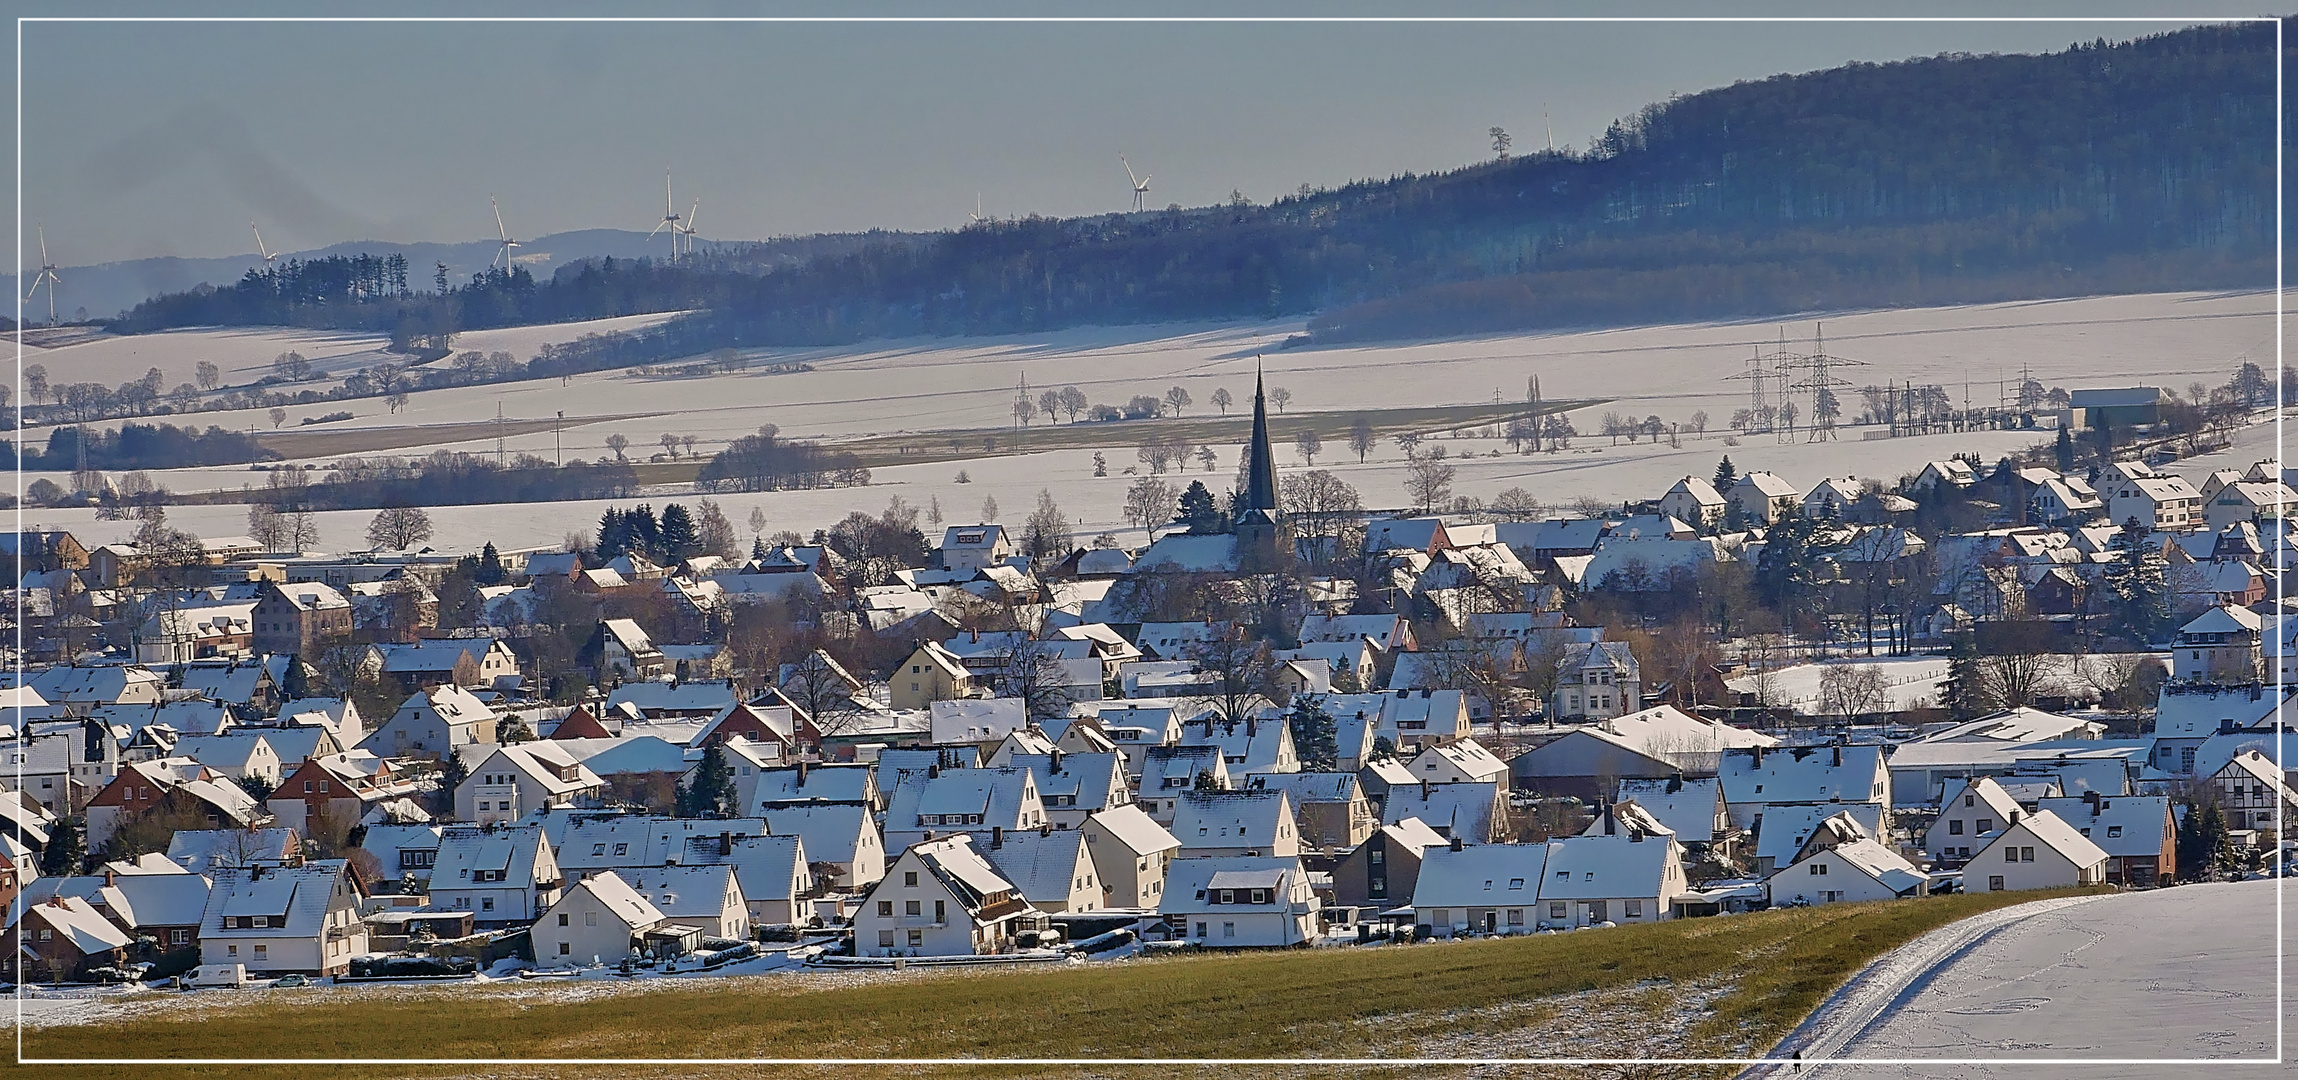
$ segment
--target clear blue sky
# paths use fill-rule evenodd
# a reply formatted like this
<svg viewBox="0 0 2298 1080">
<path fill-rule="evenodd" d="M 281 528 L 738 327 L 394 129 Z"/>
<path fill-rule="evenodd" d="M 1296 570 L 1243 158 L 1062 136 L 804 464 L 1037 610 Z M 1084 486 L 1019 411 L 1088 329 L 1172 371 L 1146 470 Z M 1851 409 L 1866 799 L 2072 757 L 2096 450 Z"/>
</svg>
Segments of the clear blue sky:
<svg viewBox="0 0 2298 1080">
<path fill-rule="evenodd" d="M 1947 4 L 1937 14 L 2080 14 L 2088 18 L 2040 23 L 1594 24 L 591 24 L 23 23 L 23 243 L 44 222 L 55 257 L 67 266 L 154 255 L 221 256 L 252 251 L 251 215 L 275 251 L 360 239 L 456 241 L 493 235 L 487 196 L 498 194 L 515 238 L 586 227 L 648 228 L 661 216 L 663 169 L 674 170 L 679 213 L 699 196 L 704 237 L 735 238 L 866 228 L 925 229 L 962 225 L 979 195 L 987 215 L 1068 215 L 1126 209 L 1131 193 L 1118 154 L 1152 175 L 1151 205 L 1210 203 L 1237 189 L 1259 202 L 1306 184 L 1447 168 L 1488 155 L 1486 128 L 1507 127 L 1521 152 L 1544 144 L 1544 108 L 1558 145 L 1583 146 L 1611 120 L 1667 96 L 1775 74 L 1948 51 L 2030 52 L 2172 28 L 2094 18 L 2189 11 L 2198 19 L 2239 14 L 2175 0 L 2149 5 L 2109 0 L 2083 4 Z M 2 1 L 18 15 L 373 13 L 380 5 Z M 1904 4 L 1711 4 L 1551 5 L 1544 13 L 1898 14 Z M 1250 11 L 1266 14 L 1376 14 L 1395 9 L 1363 4 L 1147 7 L 1037 4 L 950 8 L 970 14 Z M 921 5 L 775 6 L 730 2 L 650 4 L 648 14 L 736 15 L 838 10 L 914 15 Z M 631 9 L 603 4 L 451 4 L 414 0 L 390 10 L 403 14 L 613 14 Z M 1449 14 L 1525 13 L 1526 7 L 1455 4 Z"/>
</svg>

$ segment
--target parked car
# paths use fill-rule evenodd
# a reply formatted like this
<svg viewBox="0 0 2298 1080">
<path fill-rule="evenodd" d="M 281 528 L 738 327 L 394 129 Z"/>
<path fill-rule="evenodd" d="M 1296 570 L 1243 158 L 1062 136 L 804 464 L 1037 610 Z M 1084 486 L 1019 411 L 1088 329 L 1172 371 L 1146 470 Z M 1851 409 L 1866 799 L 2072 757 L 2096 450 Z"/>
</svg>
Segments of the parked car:
<svg viewBox="0 0 2298 1080">
<path fill-rule="evenodd" d="M 304 987 L 310 985 L 310 980 L 306 976 L 299 974 L 289 974 L 280 977 L 271 984 L 275 988 L 289 988 Z"/>
</svg>

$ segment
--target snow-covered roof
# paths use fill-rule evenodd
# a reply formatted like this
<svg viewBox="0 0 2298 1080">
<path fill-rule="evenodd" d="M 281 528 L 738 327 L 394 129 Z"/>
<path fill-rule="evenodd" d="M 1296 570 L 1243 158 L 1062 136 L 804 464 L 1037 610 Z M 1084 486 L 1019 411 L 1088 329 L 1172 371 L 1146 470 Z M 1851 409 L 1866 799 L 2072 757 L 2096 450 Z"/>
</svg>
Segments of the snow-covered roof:
<svg viewBox="0 0 2298 1080">
<path fill-rule="evenodd" d="M 1235 791 L 1186 791 L 1179 799 L 1171 832 L 1187 847 L 1250 847 L 1268 850 L 1280 841 L 1280 835 L 1292 837 L 1295 808 L 1283 790 L 1250 789 Z"/>
<path fill-rule="evenodd" d="M 1722 812 L 1721 784 L 1718 778 L 1709 777 L 1697 779 L 1621 779 L 1616 795 L 1618 802 L 1634 802 L 1684 842 L 1702 843 L 1714 840 L 1719 830 L 1718 819 Z"/>
<path fill-rule="evenodd" d="M 857 849 L 865 833 L 875 838 L 877 830 L 868 807 L 858 804 L 811 804 L 765 810 L 762 815 L 767 835 L 799 837 L 803 840 L 809 859 L 843 864 L 855 862 Z"/>
<path fill-rule="evenodd" d="M 1829 848 L 1837 858 L 1873 878 L 1895 894 L 1905 895 L 1929 877 L 1901 855 L 1872 838 L 1863 838 Z"/>
<path fill-rule="evenodd" d="M 664 922 L 666 915 L 613 871 L 608 871 L 583 880 L 568 890 L 567 899 L 577 890 L 586 891 L 616 918 L 634 929 L 650 928 Z"/>
<path fill-rule="evenodd" d="M 1668 838 L 1621 833 L 1612 835 L 1587 835 L 1549 841 L 1539 889 L 1541 900 L 1569 900 L 1661 896 L 1671 862 L 1677 858 L 1678 847 Z M 1416 890 L 1416 906 L 1421 901 Z"/>
<path fill-rule="evenodd" d="M 979 854 L 1003 877 L 1012 882 L 1020 895 L 1033 903 L 1065 903 L 1080 887 L 1080 876 L 1091 871 L 1091 861 L 1085 847 L 1084 834 L 1076 829 L 1007 832 L 991 845 L 976 847 Z"/>
<path fill-rule="evenodd" d="M 73 896 L 56 896 L 23 909 L 23 922 L 40 922 L 53 929 L 55 936 L 68 942 L 79 954 L 88 955 L 129 947 L 133 942 L 131 938 L 107 920 L 84 898 Z"/>
<path fill-rule="evenodd" d="M 1816 831 L 1829 819 L 1847 813 L 1871 836 L 1883 835 L 1884 806 L 1880 803 L 1824 804 L 1784 804 L 1763 806 L 1753 855 L 1759 860 L 1769 859 L 1774 867 L 1782 867 L 1791 863 Z"/>
<path fill-rule="evenodd" d="M 1393 785 L 1383 802 L 1383 824 L 1394 824 L 1406 818 L 1417 818 L 1439 833 L 1471 843 L 1484 843 L 1492 837 L 1494 820 L 1499 811 L 1499 787 L 1492 783 L 1425 783 Z"/>
<path fill-rule="evenodd" d="M 2079 867 L 2094 866 L 2109 858 L 2108 853 L 2068 822 L 2052 812 L 2045 811 L 2021 817 L 2017 822 L 1997 833 L 1995 838 L 1973 856 L 1973 864 L 1986 861 L 1988 854 L 2007 839 L 2019 836 L 2022 831 L 2054 849 Z"/>
<path fill-rule="evenodd" d="M 1180 841 L 1135 804 L 1127 804 L 1096 812 L 1088 820 L 1122 843 L 1137 855 L 1146 855 L 1180 848 Z"/>
<path fill-rule="evenodd" d="M 1717 770 L 1729 803 L 1843 802 L 1848 803 L 1879 801 L 1887 798 L 1884 746 L 1868 745 L 1787 748 L 1725 752 Z"/>
<path fill-rule="evenodd" d="M 668 919 L 719 919 L 727 912 L 729 895 L 736 880 L 736 870 L 732 864 L 704 864 L 617 868 L 608 872 L 621 879 L 636 893 L 644 897 Z"/>
<path fill-rule="evenodd" d="M 723 864 L 732 868 L 744 898 L 751 902 L 784 901 L 793 899 L 792 888 L 804 889 L 812 879 L 808 864 L 811 854 L 806 850 L 802 837 L 793 835 L 767 835 L 763 836 L 737 836 L 722 844 L 720 837 L 702 836 L 690 837 L 684 862 L 689 865 Z"/>
<path fill-rule="evenodd" d="M 2166 843 L 2166 823 L 2170 821 L 2171 801 L 2167 796 L 2104 796 L 2094 799 L 2079 797 L 2056 797 L 2041 799 L 2037 809 L 2053 814 L 2113 857 L 2153 857 L 2161 854 Z"/>
</svg>

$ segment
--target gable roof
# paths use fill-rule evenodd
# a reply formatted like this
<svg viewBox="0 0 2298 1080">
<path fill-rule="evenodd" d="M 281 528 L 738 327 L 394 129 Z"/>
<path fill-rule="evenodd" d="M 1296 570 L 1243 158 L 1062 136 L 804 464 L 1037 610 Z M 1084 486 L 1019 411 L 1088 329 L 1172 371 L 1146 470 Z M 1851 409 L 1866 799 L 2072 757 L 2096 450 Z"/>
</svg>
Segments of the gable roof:
<svg viewBox="0 0 2298 1080">
<path fill-rule="evenodd" d="M 1547 860 L 1552 844 L 1465 844 L 1459 851 L 1442 844 L 1422 850 L 1419 874 L 1411 892 L 1415 912 L 1441 907 L 1450 908 L 1520 906 L 1529 907 L 1538 900 L 1544 884 Z"/>
<path fill-rule="evenodd" d="M 665 914 L 612 870 L 586 879 L 568 889 L 559 904 L 565 904 L 577 890 L 586 891 L 615 917 L 635 929 L 655 926 L 665 920 Z"/>
</svg>

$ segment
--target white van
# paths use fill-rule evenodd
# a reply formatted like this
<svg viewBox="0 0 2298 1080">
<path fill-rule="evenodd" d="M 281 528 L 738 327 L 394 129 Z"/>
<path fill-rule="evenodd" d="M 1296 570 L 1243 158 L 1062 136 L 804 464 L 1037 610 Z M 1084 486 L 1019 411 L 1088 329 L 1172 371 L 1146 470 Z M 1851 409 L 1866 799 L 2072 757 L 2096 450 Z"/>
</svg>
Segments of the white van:
<svg viewBox="0 0 2298 1080">
<path fill-rule="evenodd" d="M 199 966 L 192 974 L 189 984 L 199 987 L 214 987 L 245 988 L 248 982 L 246 967 L 242 964 L 213 964 Z"/>
</svg>

